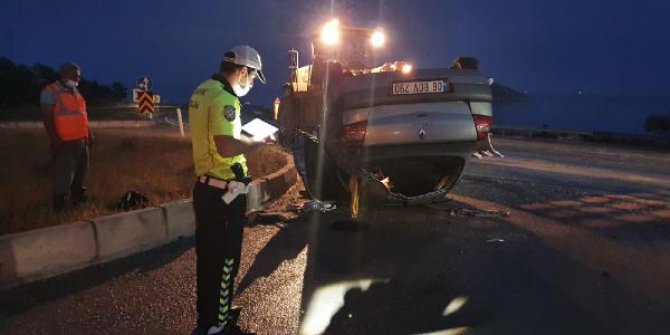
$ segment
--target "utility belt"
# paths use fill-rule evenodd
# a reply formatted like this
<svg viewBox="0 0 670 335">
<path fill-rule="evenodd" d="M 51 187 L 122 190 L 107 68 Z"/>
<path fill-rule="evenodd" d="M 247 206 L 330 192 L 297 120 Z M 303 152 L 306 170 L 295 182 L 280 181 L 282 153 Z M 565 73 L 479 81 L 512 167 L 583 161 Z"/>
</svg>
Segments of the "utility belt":
<svg viewBox="0 0 670 335">
<path fill-rule="evenodd" d="M 218 179 L 207 175 L 204 175 L 197 178 L 198 182 L 199 182 L 208 186 L 216 188 L 223 190 L 227 190 L 228 184 L 230 181 Z"/>
<path fill-rule="evenodd" d="M 245 176 L 241 164 L 235 163 L 231 168 L 236 177 L 235 180 L 222 180 L 206 175 L 201 176 L 196 180 L 205 185 L 227 191 L 222 197 L 222 199 L 226 204 L 230 204 L 239 194 L 247 194 L 249 189 L 248 184 L 250 183 L 251 179 Z"/>
</svg>

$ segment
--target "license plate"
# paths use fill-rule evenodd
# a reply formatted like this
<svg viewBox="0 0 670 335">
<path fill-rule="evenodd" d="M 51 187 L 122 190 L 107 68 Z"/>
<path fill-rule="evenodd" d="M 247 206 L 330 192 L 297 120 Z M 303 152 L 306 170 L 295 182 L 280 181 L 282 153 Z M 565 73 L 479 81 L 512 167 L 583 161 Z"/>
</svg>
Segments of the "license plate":
<svg viewBox="0 0 670 335">
<path fill-rule="evenodd" d="M 393 83 L 393 95 L 404 95 L 423 94 L 440 93 L 444 93 L 446 84 L 443 80 L 432 80 L 430 81 L 417 81 L 401 82 Z"/>
</svg>

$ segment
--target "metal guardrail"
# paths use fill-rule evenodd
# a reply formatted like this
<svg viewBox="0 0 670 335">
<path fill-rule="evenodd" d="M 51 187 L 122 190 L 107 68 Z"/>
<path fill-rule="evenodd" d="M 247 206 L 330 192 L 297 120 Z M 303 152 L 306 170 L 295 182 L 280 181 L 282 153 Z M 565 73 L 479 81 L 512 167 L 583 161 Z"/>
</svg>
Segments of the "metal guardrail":
<svg viewBox="0 0 670 335">
<path fill-rule="evenodd" d="M 177 111 L 181 107 L 174 105 L 159 105 L 156 112 L 151 118 L 138 116 L 137 118 L 126 118 L 121 116 L 116 118 L 106 118 L 96 119 L 94 114 L 92 119 L 88 121 L 92 128 L 138 128 L 149 127 L 162 124 L 175 127 L 179 127 L 179 117 Z M 37 119 L 25 120 L 0 121 L 0 129 L 38 129 L 43 128 L 43 124 L 41 120 Z M 136 106 L 131 105 L 125 106 L 98 106 L 92 107 L 95 111 L 108 110 L 122 112 L 123 115 L 137 115 Z"/>
<path fill-rule="evenodd" d="M 156 121 L 150 120 L 102 120 L 100 121 L 90 121 L 89 124 L 91 128 L 141 128 L 152 127 L 156 125 Z M 18 121 L 16 122 L 0 122 L 0 129 L 41 129 L 44 127 L 42 122 L 34 121 Z"/>
<path fill-rule="evenodd" d="M 492 133 L 497 136 L 520 137 L 525 137 L 541 139 L 567 140 L 622 144 L 646 146 L 652 146 L 666 148 L 670 148 L 670 135 L 625 134 L 621 133 L 594 131 L 589 132 L 554 129 L 525 127 L 503 126 L 492 126 Z"/>
</svg>

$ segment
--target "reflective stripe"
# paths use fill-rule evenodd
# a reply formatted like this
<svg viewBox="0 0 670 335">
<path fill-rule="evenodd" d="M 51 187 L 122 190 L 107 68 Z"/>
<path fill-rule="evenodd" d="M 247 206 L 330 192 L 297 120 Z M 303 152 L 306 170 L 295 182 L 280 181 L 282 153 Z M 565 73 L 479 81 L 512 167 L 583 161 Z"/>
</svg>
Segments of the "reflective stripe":
<svg viewBox="0 0 670 335">
<path fill-rule="evenodd" d="M 222 290 L 218 292 L 220 297 L 219 299 L 219 303 L 223 304 L 227 304 L 228 302 L 228 295 L 224 296 L 223 294 L 223 290 Z"/>
<path fill-rule="evenodd" d="M 220 293 L 219 304 L 219 313 L 218 317 L 220 322 L 218 326 L 222 327 L 226 325 L 228 321 L 227 317 L 230 309 L 230 300 L 232 293 L 229 287 L 229 283 L 231 279 L 232 275 L 231 273 L 233 268 L 232 267 L 235 262 L 234 259 L 224 259 L 224 265 L 222 269 L 222 276 Z"/>
<path fill-rule="evenodd" d="M 81 115 L 85 115 L 86 114 L 82 111 L 78 110 L 72 110 L 62 109 L 58 111 L 58 114 L 61 116 L 77 115 L 77 116 Z"/>
</svg>

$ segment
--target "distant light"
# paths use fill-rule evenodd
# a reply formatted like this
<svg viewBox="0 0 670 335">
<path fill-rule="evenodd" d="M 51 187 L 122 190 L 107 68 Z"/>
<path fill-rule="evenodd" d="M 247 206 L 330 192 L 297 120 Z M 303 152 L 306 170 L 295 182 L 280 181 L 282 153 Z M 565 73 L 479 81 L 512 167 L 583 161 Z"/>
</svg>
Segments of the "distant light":
<svg viewBox="0 0 670 335">
<path fill-rule="evenodd" d="M 339 43 L 340 37 L 340 23 L 338 19 L 334 19 L 325 24 L 321 32 L 321 41 L 326 45 L 334 45 Z"/>
<path fill-rule="evenodd" d="M 412 70 L 413 68 L 411 64 L 404 64 L 401 69 L 401 72 L 404 74 L 409 74 Z"/>
<path fill-rule="evenodd" d="M 489 77 L 491 78 L 488 78 L 488 85 L 491 86 L 495 83 L 495 79 L 493 77 Z"/>
<path fill-rule="evenodd" d="M 375 48 L 379 48 L 384 46 L 386 39 L 384 32 L 382 30 L 378 29 L 371 35 L 370 41 L 373 47 Z"/>
</svg>

